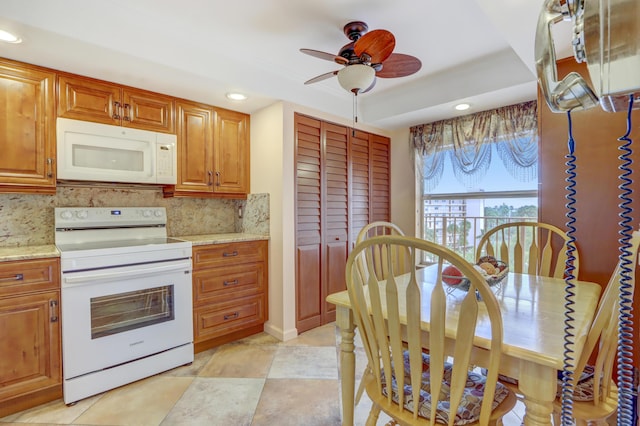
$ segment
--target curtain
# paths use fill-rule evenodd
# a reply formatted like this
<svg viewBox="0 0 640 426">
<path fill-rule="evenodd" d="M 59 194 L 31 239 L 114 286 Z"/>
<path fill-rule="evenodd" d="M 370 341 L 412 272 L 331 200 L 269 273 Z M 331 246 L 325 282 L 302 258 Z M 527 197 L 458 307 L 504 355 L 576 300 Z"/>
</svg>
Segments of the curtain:
<svg viewBox="0 0 640 426">
<path fill-rule="evenodd" d="M 537 104 L 535 100 L 523 103 L 499 108 L 459 117 L 416 126 L 410 129 L 411 143 L 417 155 L 422 157 L 422 169 L 425 192 L 434 189 L 438 184 L 442 176 L 445 156 L 450 158 L 456 178 L 467 187 L 476 186 L 486 174 L 491 162 L 492 146 L 495 146 L 498 155 L 512 177 L 523 182 L 531 181 L 537 177 L 538 136 L 537 138 Z"/>
</svg>

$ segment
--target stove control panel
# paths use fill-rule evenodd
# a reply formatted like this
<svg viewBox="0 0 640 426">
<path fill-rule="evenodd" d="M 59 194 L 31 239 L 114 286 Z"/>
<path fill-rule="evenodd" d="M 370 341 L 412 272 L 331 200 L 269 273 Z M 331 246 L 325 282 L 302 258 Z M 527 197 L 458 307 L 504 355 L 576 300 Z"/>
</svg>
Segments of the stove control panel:
<svg viewBox="0 0 640 426">
<path fill-rule="evenodd" d="M 166 225 L 166 209 L 162 207 L 99 207 L 79 208 L 70 207 L 66 208 L 55 208 L 55 229 L 74 228 L 95 228 L 147 226 L 162 226 Z"/>
</svg>

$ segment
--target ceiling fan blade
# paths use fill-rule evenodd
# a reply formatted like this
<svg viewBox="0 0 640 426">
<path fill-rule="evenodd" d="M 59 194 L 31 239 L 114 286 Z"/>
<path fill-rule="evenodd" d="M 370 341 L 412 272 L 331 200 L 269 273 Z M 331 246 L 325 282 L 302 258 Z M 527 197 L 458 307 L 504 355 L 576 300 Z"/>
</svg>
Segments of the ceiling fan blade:
<svg viewBox="0 0 640 426">
<path fill-rule="evenodd" d="M 404 54 L 392 53 L 382 64 L 382 69 L 376 73 L 376 77 L 388 78 L 404 77 L 415 73 L 421 69 L 421 61 L 417 58 L 413 56 Z"/>
<path fill-rule="evenodd" d="M 311 79 L 306 81 L 304 84 L 306 85 L 318 82 L 332 77 L 338 74 L 338 70 L 336 70 L 319 75 Z"/>
<path fill-rule="evenodd" d="M 299 50 L 303 53 L 322 59 L 332 61 L 341 64 L 345 65 L 349 62 L 346 58 L 329 53 L 321 51 L 310 49 L 303 48 Z"/>
<path fill-rule="evenodd" d="M 371 63 L 377 63 L 384 62 L 392 53 L 395 46 L 395 38 L 392 33 L 386 30 L 374 30 L 364 35 L 355 42 L 354 49 L 355 54 L 360 57 L 363 53 L 371 57 Z"/>
</svg>

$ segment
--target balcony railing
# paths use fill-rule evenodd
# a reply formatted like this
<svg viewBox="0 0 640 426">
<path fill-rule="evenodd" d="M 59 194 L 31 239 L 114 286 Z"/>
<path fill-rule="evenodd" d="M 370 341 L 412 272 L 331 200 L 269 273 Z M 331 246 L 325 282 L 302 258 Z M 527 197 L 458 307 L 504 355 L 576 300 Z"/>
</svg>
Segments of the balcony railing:
<svg viewBox="0 0 640 426">
<path fill-rule="evenodd" d="M 423 238 L 427 240 L 432 241 L 449 248 L 471 262 L 475 262 L 475 255 L 479 241 L 483 234 L 488 230 L 500 224 L 523 221 L 537 222 L 537 218 L 527 217 L 508 217 L 486 216 L 481 217 L 465 216 L 439 215 L 428 214 L 424 216 L 423 229 Z M 426 263 L 431 263 L 431 259 L 426 258 L 422 260 Z"/>
</svg>

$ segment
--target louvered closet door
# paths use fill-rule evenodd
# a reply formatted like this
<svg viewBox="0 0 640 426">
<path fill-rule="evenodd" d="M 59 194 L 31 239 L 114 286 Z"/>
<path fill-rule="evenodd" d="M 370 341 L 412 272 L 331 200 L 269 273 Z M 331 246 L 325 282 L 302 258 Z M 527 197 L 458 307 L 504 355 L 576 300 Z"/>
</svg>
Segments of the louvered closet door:
<svg viewBox="0 0 640 426">
<path fill-rule="evenodd" d="M 348 207 L 349 201 L 347 188 L 348 170 L 348 128 L 328 123 L 323 123 L 324 161 L 322 193 L 323 197 L 323 222 L 324 248 L 322 261 L 324 274 L 322 300 L 325 304 L 323 311 L 322 324 L 335 321 L 335 305 L 325 302 L 326 298 L 329 294 L 346 289 L 345 276 L 345 271 L 348 248 Z"/>
<path fill-rule="evenodd" d="M 351 136 L 350 147 L 350 163 L 351 170 L 350 191 L 349 196 L 351 204 L 350 205 L 351 222 L 350 233 L 350 244 L 353 248 L 359 231 L 370 222 L 370 166 L 369 161 L 370 153 L 369 134 L 361 131 L 356 131 L 355 135 Z"/>
<path fill-rule="evenodd" d="M 322 248 L 321 213 L 321 121 L 296 114 L 295 119 L 296 151 L 296 299 L 296 328 L 301 332 L 321 325 L 324 302 L 322 298 L 321 256 Z"/>
<path fill-rule="evenodd" d="M 370 138 L 371 156 L 371 182 L 370 221 L 390 221 L 391 216 L 390 213 L 390 138 L 372 134 Z"/>
</svg>

